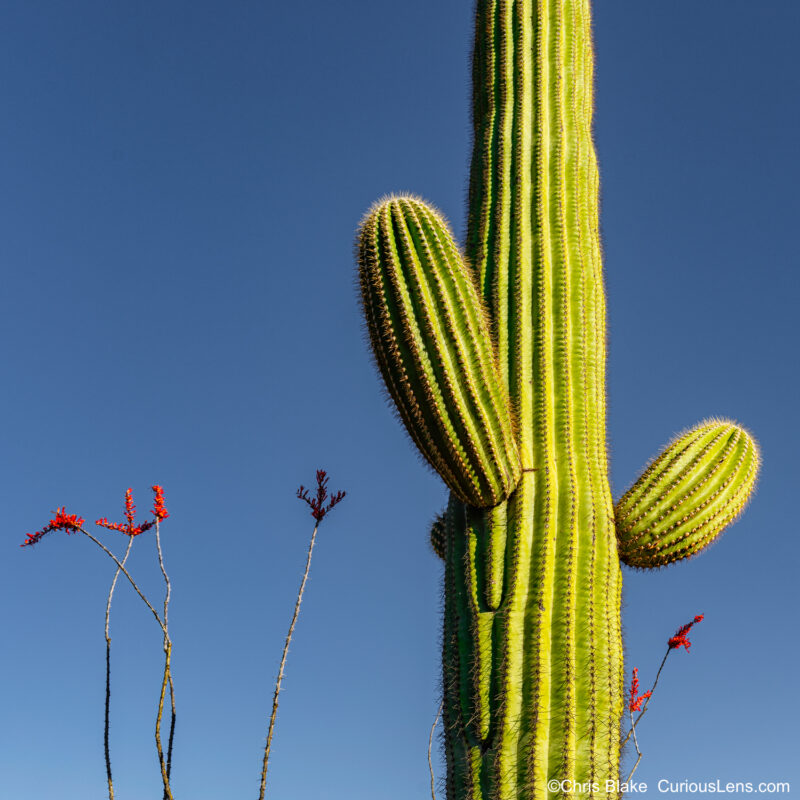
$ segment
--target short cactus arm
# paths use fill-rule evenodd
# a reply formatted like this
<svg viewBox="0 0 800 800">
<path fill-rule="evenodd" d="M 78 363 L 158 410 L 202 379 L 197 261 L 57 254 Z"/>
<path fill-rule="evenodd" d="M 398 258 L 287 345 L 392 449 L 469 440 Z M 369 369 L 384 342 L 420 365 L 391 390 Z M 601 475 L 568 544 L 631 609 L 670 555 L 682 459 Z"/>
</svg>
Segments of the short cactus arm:
<svg viewBox="0 0 800 800">
<path fill-rule="evenodd" d="M 712 542 L 743 510 L 754 488 L 759 465 L 758 448 L 752 436 L 744 429 L 732 422 L 713 420 L 701 424 L 681 435 L 669 444 L 618 502 L 615 508 L 620 557 L 627 565 L 643 568 L 659 567 L 695 555 Z"/>
</svg>

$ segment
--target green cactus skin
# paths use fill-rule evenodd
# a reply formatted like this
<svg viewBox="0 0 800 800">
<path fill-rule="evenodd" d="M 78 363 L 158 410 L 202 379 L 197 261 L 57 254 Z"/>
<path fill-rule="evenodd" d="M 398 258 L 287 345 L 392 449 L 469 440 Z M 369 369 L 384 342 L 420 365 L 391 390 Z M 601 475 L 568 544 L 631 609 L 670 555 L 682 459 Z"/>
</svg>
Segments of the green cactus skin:
<svg viewBox="0 0 800 800">
<path fill-rule="evenodd" d="M 754 487 L 759 464 L 759 455 L 756 443 L 748 432 L 733 422 L 711 420 L 699 425 L 677 438 L 654 460 L 641 477 L 618 502 L 615 508 L 620 557 L 623 562 L 634 567 L 658 567 L 696 554 L 717 537 L 727 525 L 741 513 Z"/>
<path fill-rule="evenodd" d="M 473 65 L 473 150 L 465 260 L 459 258 L 443 220 L 416 198 L 392 198 L 374 208 L 361 226 L 359 252 L 364 310 L 377 365 L 412 439 L 452 490 L 447 510 L 431 531 L 432 546 L 444 559 L 443 699 L 448 800 L 523 800 L 569 796 L 617 797 L 623 684 L 620 602 L 622 581 L 605 443 L 605 307 L 598 220 L 598 172 L 592 139 L 593 73 L 589 0 L 478 0 Z M 737 430 L 699 427 L 698 439 L 678 440 L 621 501 L 622 551 L 631 563 L 655 567 L 687 556 L 687 548 L 704 546 L 741 507 L 758 468 L 754 445 Z M 714 516 L 700 533 L 674 524 L 676 501 L 701 520 Z M 691 462 L 671 459 L 682 447 Z M 556 779 L 565 791 L 547 785 Z"/>
</svg>

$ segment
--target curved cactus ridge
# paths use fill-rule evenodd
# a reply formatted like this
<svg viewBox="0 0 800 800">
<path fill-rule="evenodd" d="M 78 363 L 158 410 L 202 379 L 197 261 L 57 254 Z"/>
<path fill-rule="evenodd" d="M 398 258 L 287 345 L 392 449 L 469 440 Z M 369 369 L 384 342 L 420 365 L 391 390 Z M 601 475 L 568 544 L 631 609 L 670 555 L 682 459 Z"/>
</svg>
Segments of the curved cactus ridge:
<svg viewBox="0 0 800 800">
<path fill-rule="evenodd" d="M 441 217 L 416 198 L 393 198 L 372 209 L 361 227 L 359 253 L 364 310 L 377 365 L 410 436 L 452 491 L 447 509 L 431 530 L 432 547 L 444 558 L 443 698 L 448 800 L 525 800 L 565 795 L 547 784 L 555 779 L 577 796 L 619 796 L 611 786 L 619 774 L 619 726 L 623 703 L 623 662 L 620 615 L 621 572 L 606 453 L 605 312 L 598 216 L 598 171 L 592 139 L 593 73 L 589 0 L 477 0 L 473 64 L 473 140 L 466 253 L 462 260 Z M 757 456 L 750 436 L 726 423 L 708 423 L 673 443 L 619 503 L 620 551 L 628 563 L 649 567 L 676 561 L 703 547 L 739 512 L 756 476 Z"/>
</svg>

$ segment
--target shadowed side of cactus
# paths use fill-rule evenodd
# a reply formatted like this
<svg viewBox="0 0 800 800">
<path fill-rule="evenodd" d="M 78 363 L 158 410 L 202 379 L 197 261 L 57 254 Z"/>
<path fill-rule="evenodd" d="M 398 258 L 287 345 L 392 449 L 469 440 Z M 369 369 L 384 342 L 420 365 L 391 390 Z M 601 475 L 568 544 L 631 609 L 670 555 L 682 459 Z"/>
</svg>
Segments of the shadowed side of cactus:
<svg viewBox="0 0 800 800">
<path fill-rule="evenodd" d="M 436 517 L 431 526 L 429 534 L 429 539 L 432 551 L 441 559 L 445 560 L 446 544 L 447 518 L 446 513 L 441 513 Z"/>
<path fill-rule="evenodd" d="M 431 545 L 445 563 L 443 698 L 448 800 L 523 800 L 561 796 L 617 796 L 619 749 L 619 725 L 623 704 L 623 669 L 620 616 L 621 576 L 616 524 L 620 526 L 620 550 L 627 563 L 650 568 L 678 560 L 705 546 L 740 509 L 753 485 L 758 461 L 753 441 L 740 429 L 719 422 L 701 426 L 669 447 L 617 506 L 616 521 L 609 488 L 605 433 L 605 308 L 598 220 L 598 171 L 592 139 L 593 64 L 589 0 L 477 0 L 473 64 L 473 141 L 466 254 L 461 257 L 441 216 L 415 197 L 392 197 L 372 209 L 361 225 L 358 249 L 363 306 L 375 359 L 388 391 L 413 441 L 452 491 L 447 509 L 431 526 Z"/>
</svg>

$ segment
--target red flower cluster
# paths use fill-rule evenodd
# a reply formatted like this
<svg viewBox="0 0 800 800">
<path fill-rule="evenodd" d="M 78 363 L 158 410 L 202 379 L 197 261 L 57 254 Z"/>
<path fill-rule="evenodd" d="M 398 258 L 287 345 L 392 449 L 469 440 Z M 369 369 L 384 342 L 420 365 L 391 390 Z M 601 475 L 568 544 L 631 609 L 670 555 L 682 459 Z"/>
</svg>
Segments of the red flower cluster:
<svg viewBox="0 0 800 800">
<path fill-rule="evenodd" d="M 636 712 L 640 710 L 645 700 L 651 697 L 653 691 L 649 691 L 638 697 L 639 682 L 638 675 L 638 668 L 634 668 L 633 671 L 632 681 L 630 694 L 629 707 L 630 712 Z"/>
<path fill-rule="evenodd" d="M 134 525 L 135 507 L 132 498 L 132 491 L 129 487 L 125 494 L 125 513 L 126 523 L 111 523 L 105 518 L 97 519 L 95 524 L 108 529 L 118 531 L 130 536 L 136 536 L 150 529 L 159 521 L 166 519 L 169 515 L 164 503 L 164 495 L 162 486 L 156 485 L 152 487 L 155 494 L 153 512 L 155 519 L 146 521 L 138 525 Z M 47 533 L 57 530 L 63 530 L 69 533 L 80 531 L 86 520 L 75 515 L 68 515 L 63 507 L 56 512 L 52 512 L 55 516 L 43 529 L 33 534 L 26 534 L 26 541 L 20 546 L 26 546 L 35 544 Z"/>
<path fill-rule="evenodd" d="M 170 516 L 164 504 L 163 488 L 159 485 L 155 485 L 151 487 L 155 494 L 153 512 L 156 519 L 160 521 Z"/>
<path fill-rule="evenodd" d="M 79 517 L 75 514 L 70 515 L 65 512 L 65 506 L 52 513 L 55 515 L 43 529 L 32 534 L 26 534 L 26 541 L 21 546 L 28 546 L 36 544 L 45 535 L 50 532 L 58 530 L 63 530 L 69 534 L 80 530 L 85 522 L 84 518 Z"/>
<path fill-rule="evenodd" d="M 130 536 L 136 536 L 149 529 L 155 524 L 152 520 L 144 522 L 140 525 L 134 525 L 135 506 L 132 500 L 132 488 L 126 489 L 125 504 L 125 511 L 124 515 L 127 521 L 127 524 L 108 522 L 107 518 L 103 518 L 96 520 L 95 524 L 108 529 L 118 531 Z"/>
<path fill-rule="evenodd" d="M 688 652 L 692 644 L 688 639 L 688 633 L 693 626 L 705 619 L 703 614 L 694 617 L 692 621 L 684 625 L 677 630 L 674 636 L 668 640 L 668 647 L 670 650 L 680 648 L 682 645 Z"/>
<path fill-rule="evenodd" d="M 327 489 L 328 478 L 325 470 L 316 470 L 317 491 L 314 497 L 309 496 L 308 490 L 301 485 L 297 492 L 297 497 L 307 503 L 311 509 L 311 515 L 319 524 L 324 518 L 346 495 L 345 491 L 338 491 L 329 497 Z M 327 507 L 324 503 L 328 500 Z"/>
</svg>

